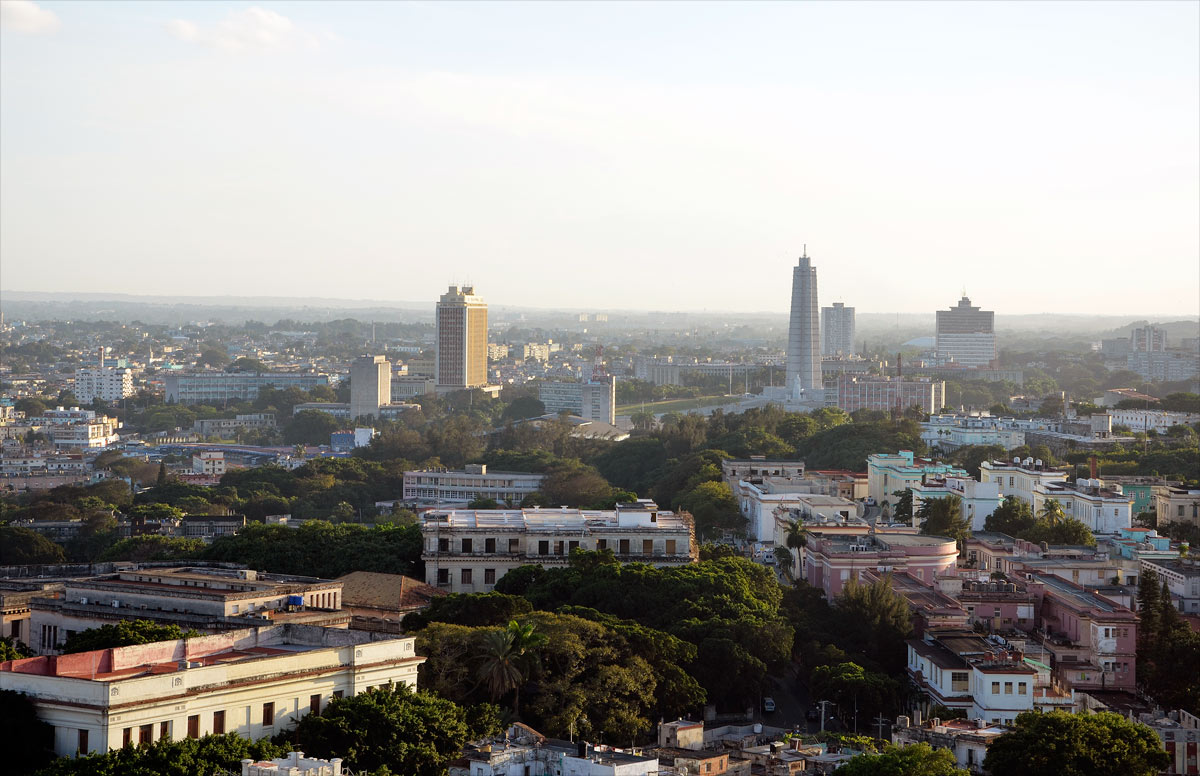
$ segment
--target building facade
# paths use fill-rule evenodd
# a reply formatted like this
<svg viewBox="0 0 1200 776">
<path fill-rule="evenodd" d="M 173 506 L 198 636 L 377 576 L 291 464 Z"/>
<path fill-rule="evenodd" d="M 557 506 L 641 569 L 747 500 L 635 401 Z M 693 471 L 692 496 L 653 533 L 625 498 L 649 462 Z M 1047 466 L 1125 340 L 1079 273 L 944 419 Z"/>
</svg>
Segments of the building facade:
<svg viewBox="0 0 1200 776">
<path fill-rule="evenodd" d="M 484 510 L 434 510 L 423 515 L 421 529 L 425 547 L 422 556 L 426 570 L 426 583 L 454 593 L 488 592 L 509 571 L 522 565 L 566 566 L 571 550 L 611 550 L 620 562 L 640 562 L 661 567 L 685 565 L 697 561 L 698 551 L 691 514 L 661 511 L 651 502 L 641 502 L 606 511 L 568 509 Z"/>
<path fill-rule="evenodd" d="M 926 378 L 912 379 L 865 376 L 842 374 L 837 377 L 836 406 L 848 413 L 859 410 L 902 411 L 915 407 L 927 414 L 938 412 L 945 406 L 945 382 Z"/>
<path fill-rule="evenodd" d="M 196 403 L 213 404 L 252 401 L 257 398 L 260 389 L 268 385 L 280 390 L 293 387 L 308 391 L 319 386 L 329 386 L 333 382 L 329 374 L 292 372 L 246 373 L 210 373 L 168 375 L 164 381 L 166 403 L 192 404 Z"/>
<path fill-rule="evenodd" d="M 961 516 L 967 521 L 972 531 L 983 531 L 986 520 L 1002 502 L 998 486 L 994 483 L 982 483 L 968 477 L 938 477 L 934 476 L 912 486 L 914 522 L 916 522 L 916 514 L 926 500 L 954 496 L 960 499 Z"/>
<path fill-rule="evenodd" d="M 405 471 L 403 481 L 403 500 L 408 503 L 423 504 L 466 504 L 477 499 L 491 498 L 500 504 L 519 506 L 524 498 L 540 489 L 544 475 L 537 473 L 494 471 L 489 472 L 486 464 L 468 464 L 462 471 L 433 469 Z"/>
<path fill-rule="evenodd" d="M 437 390 L 450 391 L 482 386 L 487 383 L 487 358 L 488 318 L 487 305 L 472 286 L 450 286 L 446 294 L 442 295 L 436 307 L 436 347 L 435 368 Z"/>
<path fill-rule="evenodd" d="M 927 478 L 932 476 L 969 478 L 965 470 L 950 464 L 928 459 L 916 458 L 911 451 L 902 450 L 895 454 L 883 453 L 868 455 L 868 495 L 878 504 L 895 502 L 894 492 L 908 489 L 923 482 Z"/>
<path fill-rule="evenodd" d="M 361 417 L 374 418 L 379 417 L 381 407 L 392 403 L 392 366 L 385 356 L 362 355 L 351 363 L 350 408 L 350 417 L 355 420 Z"/>
<path fill-rule="evenodd" d="M 855 307 L 845 307 L 844 303 L 836 302 L 830 307 L 823 307 L 821 319 L 822 347 L 822 355 L 828 356 L 841 355 L 852 355 L 855 351 Z"/>
<path fill-rule="evenodd" d="M 54 751 L 61 756 L 107 751 L 168 738 L 197 738 L 210 734 L 236 733 L 251 740 L 274 735 L 291 727 L 298 718 L 321 711 L 333 698 L 355 695 L 370 688 L 401 684 L 416 688 L 418 668 L 425 659 L 416 655 L 414 638 L 396 638 L 381 634 L 288 624 L 238 630 L 214 635 L 50 657 L 37 657 L 0 663 L 0 689 L 26 693 L 32 698 L 38 717 L 54 728 Z"/>
<path fill-rule="evenodd" d="M 539 387 L 539 398 L 544 405 L 547 413 L 557 414 L 563 412 L 611 425 L 615 423 L 615 377 L 609 375 L 606 379 L 599 381 L 593 380 L 586 382 L 552 382 L 542 383 Z"/>
<path fill-rule="evenodd" d="M 906 572 L 910 576 L 926 584 L 934 584 L 939 576 L 955 574 L 958 553 L 956 543 L 952 538 L 901 533 L 876 533 L 859 536 L 815 533 L 811 536 L 805 552 L 805 578 L 809 585 L 823 589 L 828 600 L 833 601 L 851 579 L 862 583 L 864 573 L 883 571 Z"/>
<path fill-rule="evenodd" d="M 1181 487 L 1169 487 L 1155 494 L 1155 507 L 1160 526 L 1176 522 L 1189 524 L 1195 526 L 1200 526 L 1200 489 Z"/>
<path fill-rule="evenodd" d="M 100 367 L 102 368 L 83 368 L 75 370 L 74 393 L 79 402 L 83 404 L 90 404 L 96 399 L 111 403 L 116 403 L 134 394 L 132 370 L 127 368 Z"/>
<path fill-rule="evenodd" d="M 936 356 L 939 363 L 954 363 L 969 367 L 988 367 L 996 360 L 996 349 L 994 327 L 994 313 L 972 305 L 968 297 L 963 296 L 956 307 L 936 312 L 936 329 L 935 344 Z"/>
</svg>

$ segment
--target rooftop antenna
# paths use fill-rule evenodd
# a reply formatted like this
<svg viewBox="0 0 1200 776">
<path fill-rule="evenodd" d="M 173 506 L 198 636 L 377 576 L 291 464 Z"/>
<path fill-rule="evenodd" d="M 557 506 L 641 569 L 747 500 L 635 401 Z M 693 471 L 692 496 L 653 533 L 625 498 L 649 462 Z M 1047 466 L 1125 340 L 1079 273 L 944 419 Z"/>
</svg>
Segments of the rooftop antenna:
<svg viewBox="0 0 1200 776">
<path fill-rule="evenodd" d="M 802 258 L 808 258 L 807 255 L 807 248 L 806 244 L 803 244 L 803 253 Z"/>
</svg>

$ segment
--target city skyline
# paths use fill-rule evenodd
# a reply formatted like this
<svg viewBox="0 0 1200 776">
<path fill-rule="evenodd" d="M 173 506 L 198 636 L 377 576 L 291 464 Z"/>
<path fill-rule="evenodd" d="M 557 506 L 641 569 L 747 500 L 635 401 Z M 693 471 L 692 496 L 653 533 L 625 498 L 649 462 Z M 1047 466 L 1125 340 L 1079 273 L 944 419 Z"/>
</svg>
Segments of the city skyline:
<svg viewBox="0 0 1200 776">
<path fill-rule="evenodd" d="M 1163 310 L 1194 315 L 1200 279 L 1200 86 L 1197 6 L 1177 3 L 905 4 L 778 4 L 705 5 L 489 4 L 197 4 L 5 2 L 0 51 L 4 289 L 209 294 L 241 289 L 251 295 L 362 297 L 368 275 L 371 297 L 429 300 L 450 282 L 472 281 L 498 303 L 516 299 L 556 308 L 762 311 L 787 309 L 785 273 L 805 241 L 821 260 L 826 296 L 863 310 L 924 313 L 944 307 L 963 288 L 1001 313 Z M 571 271 L 587 267 L 587 283 L 572 282 Z"/>
</svg>

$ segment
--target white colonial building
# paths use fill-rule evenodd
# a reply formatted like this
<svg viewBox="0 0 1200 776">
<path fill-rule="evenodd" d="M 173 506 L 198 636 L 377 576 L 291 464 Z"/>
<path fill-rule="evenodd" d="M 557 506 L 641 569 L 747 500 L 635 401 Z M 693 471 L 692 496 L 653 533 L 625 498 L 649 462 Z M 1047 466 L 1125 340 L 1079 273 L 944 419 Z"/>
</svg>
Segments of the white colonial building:
<svg viewBox="0 0 1200 776">
<path fill-rule="evenodd" d="M 214 635 L 50 657 L 36 657 L 0 663 L 0 688 L 31 695 L 39 718 L 54 728 L 54 750 L 60 756 L 109 751 L 127 745 L 153 742 L 163 738 L 197 738 L 209 734 L 236 733 L 251 740 L 274 735 L 291 727 L 298 718 L 320 711 L 333 698 L 355 695 L 368 689 L 403 684 L 416 688 L 418 667 L 425 661 L 415 653 L 415 638 L 394 638 L 383 634 L 288 624 L 246 629 Z"/>
<path fill-rule="evenodd" d="M 660 567 L 686 565 L 699 559 L 692 515 L 659 510 L 653 502 L 644 500 L 634 504 L 619 504 L 611 511 L 567 509 L 486 510 L 434 510 L 423 515 L 422 529 L 427 583 L 455 593 L 488 592 L 509 571 L 522 565 L 565 566 L 572 550 L 611 550 L 621 562 L 641 562 Z"/>
</svg>

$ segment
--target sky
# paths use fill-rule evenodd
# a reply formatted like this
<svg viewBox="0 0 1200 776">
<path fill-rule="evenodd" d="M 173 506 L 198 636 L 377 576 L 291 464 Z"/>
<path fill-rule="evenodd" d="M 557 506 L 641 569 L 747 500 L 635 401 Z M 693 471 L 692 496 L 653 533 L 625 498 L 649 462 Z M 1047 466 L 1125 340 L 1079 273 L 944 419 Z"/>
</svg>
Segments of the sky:
<svg viewBox="0 0 1200 776">
<path fill-rule="evenodd" d="M 863 312 L 928 312 L 953 305 L 962 293 L 1001 315 L 1039 312 L 1200 314 L 1200 2 L 560 2 L 39 2 L 0 0 L 0 290 L 434 300 L 451 283 L 470 283 L 490 303 L 537 307 L 787 312 L 792 268 L 805 246 L 817 269 L 820 303 L 841 301 Z"/>
</svg>

